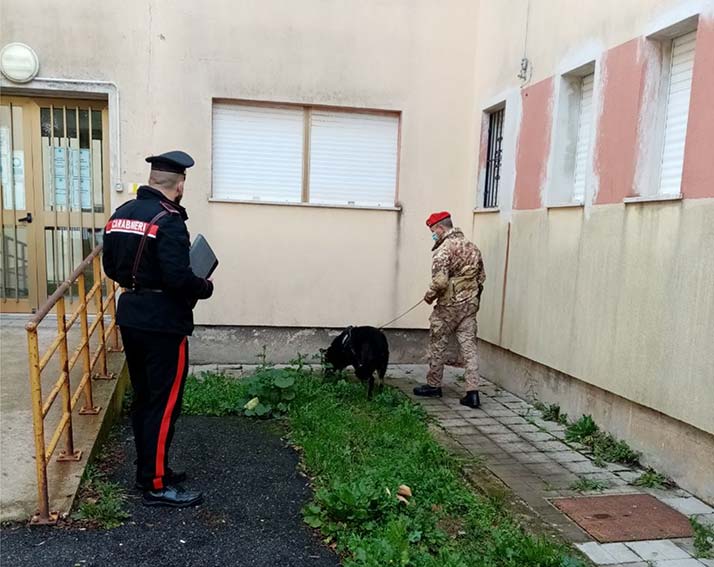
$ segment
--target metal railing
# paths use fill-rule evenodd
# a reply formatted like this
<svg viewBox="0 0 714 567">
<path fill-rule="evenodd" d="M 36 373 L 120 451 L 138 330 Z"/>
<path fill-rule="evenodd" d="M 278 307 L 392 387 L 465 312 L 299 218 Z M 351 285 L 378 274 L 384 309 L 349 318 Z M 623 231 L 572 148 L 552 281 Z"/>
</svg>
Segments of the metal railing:
<svg viewBox="0 0 714 567">
<path fill-rule="evenodd" d="M 49 500 L 47 467 L 63 436 L 63 447 L 58 456 L 57 461 L 80 461 L 83 452 L 75 449 L 73 433 L 73 412 L 81 397 L 85 399 L 79 411 L 79 415 L 97 415 L 101 409 L 93 403 L 92 379 L 113 379 L 107 368 L 107 353 L 112 350 L 121 350 L 116 322 L 116 306 L 117 284 L 103 274 L 101 266 L 101 255 L 102 245 L 98 245 L 79 265 L 67 280 L 61 284 L 25 327 L 27 331 L 31 394 L 37 476 L 38 500 L 38 512 L 31 520 L 31 524 L 51 524 L 57 522 L 58 514 L 49 510 Z M 56 336 L 44 354 L 40 355 L 38 326 L 54 307 L 58 324 Z M 56 353 L 59 353 L 59 375 L 47 397 L 43 399 L 42 384 L 42 374 Z M 45 420 L 58 396 L 61 396 L 61 417 L 47 444 L 45 436 Z M 80 320 L 81 332 L 79 344 L 70 356 L 68 344 L 68 333 L 76 321 Z M 73 392 L 70 379 L 72 371 L 81 359 L 82 377 Z M 76 283 L 76 308 L 68 318 L 66 311 L 66 293 L 72 295 Z M 86 274 L 91 266 L 93 285 L 87 290 Z M 97 333 L 96 347 L 93 354 L 92 338 Z M 90 325 L 90 311 L 93 305 L 93 320 Z M 108 315 L 110 321 L 105 326 L 105 319 Z"/>
</svg>

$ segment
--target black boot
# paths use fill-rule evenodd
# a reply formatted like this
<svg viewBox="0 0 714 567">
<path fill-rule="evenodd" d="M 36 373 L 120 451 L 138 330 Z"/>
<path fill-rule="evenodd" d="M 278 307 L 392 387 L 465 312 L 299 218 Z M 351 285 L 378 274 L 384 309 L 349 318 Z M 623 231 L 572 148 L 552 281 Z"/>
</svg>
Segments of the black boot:
<svg viewBox="0 0 714 567">
<path fill-rule="evenodd" d="M 149 490 L 144 492 L 142 503 L 146 506 L 165 506 L 179 508 L 193 506 L 201 503 L 203 499 L 202 492 L 187 490 L 179 486 L 167 485 L 163 489 L 157 490 Z"/>
<path fill-rule="evenodd" d="M 460 399 L 460 404 L 471 408 L 476 409 L 480 407 L 480 403 L 479 394 L 477 390 L 471 390 L 473 391 L 468 391 L 464 397 Z"/>
<path fill-rule="evenodd" d="M 442 391 L 441 387 L 434 387 L 427 384 L 413 388 L 413 392 L 416 396 L 427 397 L 442 397 Z"/>
<path fill-rule="evenodd" d="M 179 484 L 185 482 L 187 479 L 187 475 L 185 471 L 179 470 L 175 471 L 169 468 L 167 473 L 164 479 L 166 484 L 173 485 Z M 145 490 L 145 488 L 140 481 L 141 480 L 137 477 L 135 484 L 135 488 L 138 490 Z"/>
</svg>

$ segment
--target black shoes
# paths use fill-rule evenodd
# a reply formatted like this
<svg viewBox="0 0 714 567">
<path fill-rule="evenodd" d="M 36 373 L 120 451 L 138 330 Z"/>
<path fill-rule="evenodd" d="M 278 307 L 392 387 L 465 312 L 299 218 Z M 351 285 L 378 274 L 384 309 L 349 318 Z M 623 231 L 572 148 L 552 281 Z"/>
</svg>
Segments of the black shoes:
<svg viewBox="0 0 714 567">
<path fill-rule="evenodd" d="M 442 397 L 442 387 L 434 387 L 426 384 L 414 388 L 413 391 L 414 395 L 422 397 Z M 471 391 L 468 391 L 464 397 L 460 399 L 460 404 L 471 408 L 476 409 L 480 407 L 480 402 L 479 393 L 476 389 Z"/>
<path fill-rule="evenodd" d="M 165 481 L 167 485 L 174 485 L 182 483 L 187 480 L 187 475 L 185 471 L 174 471 L 169 469 L 165 477 Z M 138 490 L 145 490 L 144 486 L 141 483 L 137 477 L 135 484 L 135 488 Z"/>
<path fill-rule="evenodd" d="M 480 403 L 479 394 L 477 390 L 471 390 L 473 391 L 468 391 L 464 397 L 460 399 L 460 404 L 471 408 L 476 409 L 480 407 Z"/>
<path fill-rule="evenodd" d="M 146 506 L 162 506 L 178 508 L 193 506 L 202 503 L 203 497 L 202 492 L 187 490 L 179 486 L 167 485 L 163 489 L 157 490 L 149 490 L 144 492 L 142 502 Z"/>
<path fill-rule="evenodd" d="M 413 388 L 413 392 L 416 396 L 427 397 L 442 397 L 442 391 L 441 387 L 434 387 L 427 384 Z"/>
</svg>

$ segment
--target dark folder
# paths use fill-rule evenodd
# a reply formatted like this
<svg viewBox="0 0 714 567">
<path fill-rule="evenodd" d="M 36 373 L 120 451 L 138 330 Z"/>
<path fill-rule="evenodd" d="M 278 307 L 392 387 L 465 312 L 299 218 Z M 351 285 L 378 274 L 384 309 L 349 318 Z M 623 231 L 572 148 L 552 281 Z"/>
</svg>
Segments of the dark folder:
<svg viewBox="0 0 714 567">
<path fill-rule="evenodd" d="M 218 264 L 218 260 L 204 236 L 199 234 L 195 239 L 190 249 L 190 266 L 195 275 L 202 278 L 209 278 L 216 268 Z"/>
</svg>

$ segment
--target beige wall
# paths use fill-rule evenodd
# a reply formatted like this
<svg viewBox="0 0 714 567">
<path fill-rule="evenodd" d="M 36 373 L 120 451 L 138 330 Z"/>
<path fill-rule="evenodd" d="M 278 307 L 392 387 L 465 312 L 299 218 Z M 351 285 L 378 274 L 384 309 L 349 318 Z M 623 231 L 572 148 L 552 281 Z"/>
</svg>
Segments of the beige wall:
<svg viewBox="0 0 714 567">
<path fill-rule="evenodd" d="M 467 0 L 443 2 L 404 0 L 387 2 L 259 0 L 164 3 L 136 1 L 119 4 L 80 2 L 61 6 L 54 2 L 6 0 L 2 25 L 2 41 L 25 41 L 37 51 L 41 62 L 40 76 L 116 82 L 121 106 L 122 182 L 142 182 L 147 174 L 144 155 L 180 147 L 193 155 L 198 165 L 190 171 L 186 200 L 191 233 L 203 232 L 214 246 L 222 262 L 216 277 L 217 295 L 197 309 L 197 322 L 210 324 L 334 326 L 383 322 L 415 303 L 423 295 L 428 277 L 431 241 L 423 220 L 434 209 L 460 209 L 468 230 L 476 130 L 473 123 L 474 37 L 477 3 Z M 213 98 L 245 99 L 395 110 L 402 112 L 400 192 L 401 212 L 211 203 L 211 111 Z M 428 311 L 420 310 L 403 322 L 405 326 L 425 326 Z M 129 195 L 114 194 L 115 206 Z"/>
<path fill-rule="evenodd" d="M 492 294 L 481 318 L 481 338 L 536 361 L 714 434 L 714 391 L 711 386 L 714 375 L 714 350 L 710 344 L 714 335 L 714 198 L 662 204 L 607 205 L 595 208 L 587 221 L 580 208 L 515 212 L 513 216 L 502 340 L 498 341 L 499 317 L 492 314 L 499 299 Z M 493 257 L 502 257 L 504 230 L 485 228 Z"/>
</svg>

